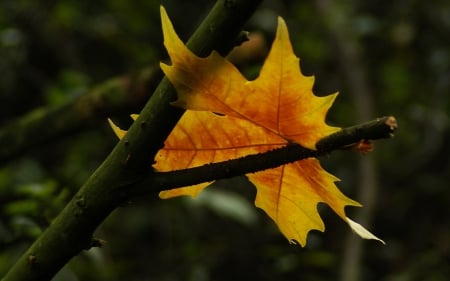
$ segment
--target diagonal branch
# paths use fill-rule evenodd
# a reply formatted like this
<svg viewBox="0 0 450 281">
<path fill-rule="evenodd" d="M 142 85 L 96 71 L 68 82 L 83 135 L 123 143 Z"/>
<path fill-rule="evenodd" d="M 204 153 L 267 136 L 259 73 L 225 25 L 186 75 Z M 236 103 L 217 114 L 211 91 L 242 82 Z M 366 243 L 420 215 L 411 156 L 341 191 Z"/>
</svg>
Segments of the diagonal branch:
<svg viewBox="0 0 450 281">
<path fill-rule="evenodd" d="M 139 195 L 165 189 L 187 186 L 220 179 L 228 178 L 272 168 L 303 159 L 322 156 L 330 153 L 335 150 L 350 148 L 365 140 L 375 140 L 393 137 L 393 134 L 397 127 L 396 119 L 392 116 L 387 116 L 365 123 L 343 129 L 320 140 L 316 145 L 317 150 L 312 150 L 293 143 L 286 146 L 263 153 L 250 155 L 243 157 L 226 161 L 208 164 L 202 166 L 174 171 L 152 173 L 148 175 L 131 189 L 132 195 Z"/>
<path fill-rule="evenodd" d="M 85 183 L 52 223 L 41 235 L 23 254 L 2 280 L 4 281 L 19 280 L 33 281 L 48 280 L 74 256 L 83 250 L 99 244 L 92 236 L 94 231 L 111 212 L 129 198 L 129 192 L 124 188 L 118 188 L 123 192 L 111 193 L 112 189 L 131 185 L 146 175 L 148 159 L 153 159 L 184 111 L 170 105 L 176 98 L 175 90 L 170 85 L 167 79 L 163 79 L 128 132 L 127 137 L 121 140 L 105 160 Z M 262 0 L 237 0 L 231 1 L 219 0 L 186 44 L 196 55 L 205 56 L 213 50 L 217 50 L 223 53 L 227 53 L 245 23 Z"/>
</svg>

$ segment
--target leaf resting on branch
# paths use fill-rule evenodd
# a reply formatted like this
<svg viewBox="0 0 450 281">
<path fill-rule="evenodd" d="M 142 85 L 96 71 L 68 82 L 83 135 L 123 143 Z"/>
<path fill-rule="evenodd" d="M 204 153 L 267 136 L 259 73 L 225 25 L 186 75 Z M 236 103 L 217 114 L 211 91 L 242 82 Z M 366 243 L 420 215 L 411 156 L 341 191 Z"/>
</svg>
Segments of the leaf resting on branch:
<svg viewBox="0 0 450 281">
<path fill-rule="evenodd" d="M 314 79 L 301 74 L 299 60 L 293 52 L 285 22 L 279 16 L 277 32 L 270 52 L 257 79 L 253 81 L 247 81 L 244 77 L 232 64 L 215 52 L 205 58 L 199 58 L 189 51 L 176 34 L 165 10 L 161 7 L 161 14 L 165 46 L 171 59 L 172 65 L 161 64 L 161 68 L 177 90 L 178 98 L 174 105 L 183 107 L 187 110 L 165 142 L 164 148 L 156 155 L 154 168 L 162 172 L 186 169 L 242 157 L 248 155 L 264 153 L 294 144 L 298 145 L 312 152 L 317 151 L 319 141 L 327 136 L 341 132 L 340 128 L 330 126 L 325 123 L 325 117 L 337 94 L 321 97 L 315 96 L 312 91 Z M 313 229 L 323 231 L 325 226 L 317 210 L 318 203 L 322 202 L 328 205 L 351 227 L 354 232 L 367 239 L 375 239 L 384 242 L 359 225 L 348 218 L 345 213 L 345 206 L 361 206 L 359 203 L 345 196 L 335 185 L 337 178 L 324 170 L 316 158 L 309 158 L 268 169 L 247 174 L 248 179 L 257 187 L 255 205 L 263 210 L 272 218 L 289 241 L 305 246 L 308 232 Z M 182 195 L 196 196 L 210 183 L 206 182 L 192 186 L 171 189 L 160 192 L 160 198 L 169 198 Z M 126 133 L 110 123 L 114 130 L 120 138 Z"/>
</svg>

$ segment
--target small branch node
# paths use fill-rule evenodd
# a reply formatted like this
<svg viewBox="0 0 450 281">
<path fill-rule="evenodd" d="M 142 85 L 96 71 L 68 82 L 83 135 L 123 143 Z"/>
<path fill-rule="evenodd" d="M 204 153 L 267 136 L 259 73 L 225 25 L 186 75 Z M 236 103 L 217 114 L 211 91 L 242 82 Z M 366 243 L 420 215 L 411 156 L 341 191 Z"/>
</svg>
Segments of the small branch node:
<svg viewBox="0 0 450 281">
<path fill-rule="evenodd" d="M 246 31 L 241 31 L 238 35 L 234 42 L 233 42 L 236 47 L 241 45 L 246 42 L 250 40 L 250 32 Z"/>
<path fill-rule="evenodd" d="M 31 268 L 35 266 L 37 263 L 37 257 L 35 255 L 31 254 L 28 257 L 28 264 Z"/>
<path fill-rule="evenodd" d="M 397 122 L 395 118 L 396 117 L 390 116 L 389 115 L 386 119 L 385 124 L 390 127 L 389 128 L 391 131 L 392 134 L 398 127 Z"/>
<path fill-rule="evenodd" d="M 126 166 L 130 160 L 131 158 L 131 154 L 127 154 L 124 160 L 123 161 L 123 165 Z"/>
<path fill-rule="evenodd" d="M 76 198 L 76 202 L 75 200 L 77 206 L 81 208 L 84 208 L 86 204 L 84 196 L 80 196 Z"/>
<path fill-rule="evenodd" d="M 93 238 L 92 237 L 91 242 L 89 246 L 86 250 L 90 249 L 91 248 L 96 247 L 101 248 L 107 244 L 107 241 L 103 240 L 104 239 Z"/>
</svg>

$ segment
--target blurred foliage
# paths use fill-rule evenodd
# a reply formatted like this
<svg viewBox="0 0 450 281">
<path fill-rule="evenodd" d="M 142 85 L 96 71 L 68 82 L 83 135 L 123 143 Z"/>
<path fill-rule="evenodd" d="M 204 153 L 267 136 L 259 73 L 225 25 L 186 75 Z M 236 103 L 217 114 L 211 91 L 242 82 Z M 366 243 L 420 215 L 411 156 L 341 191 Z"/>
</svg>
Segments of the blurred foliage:
<svg viewBox="0 0 450 281">
<path fill-rule="evenodd" d="M 387 242 L 387 246 L 365 241 L 360 280 L 406 281 L 411 280 L 445 281 L 450 275 L 450 215 L 448 206 L 450 202 L 449 124 L 450 98 L 450 1 L 360 1 L 340 0 L 335 2 L 335 25 L 340 25 L 357 42 L 363 66 L 367 72 L 373 97 L 373 118 L 391 113 L 397 117 L 400 128 L 393 140 L 376 143 L 375 158 L 377 162 L 378 200 L 371 230 Z M 341 242 L 350 230 L 325 207 L 320 206 L 327 228 L 325 233 L 311 232 L 306 250 L 288 243 L 265 214 L 252 207 L 255 191 L 242 177 L 220 182 L 197 200 L 183 198 L 166 201 L 158 200 L 156 195 L 137 199 L 115 211 L 97 231 L 96 236 L 107 241 L 105 247 L 84 252 L 70 262 L 53 280 L 338 280 L 345 244 Z M 158 9 L 161 2 L 140 0 L 56 1 L 17 0 L 0 2 L 0 125 L 5 125 L 36 107 L 61 104 L 109 77 L 143 68 L 165 58 L 161 37 Z M 31 151 L 0 169 L 0 276 L 4 273 L 28 245 L 44 230 L 86 179 L 106 156 L 116 141 L 105 123 Z M 264 3 L 248 24 L 248 30 L 262 31 L 268 43 L 272 40 L 277 14 L 287 20 L 296 53 L 300 56 L 303 73 L 316 76 L 315 91 L 319 96 L 340 90 L 340 95 L 330 113 L 330 122 L 344 126 L 356 123 L 355 104 L 349 93 L 351 88 L 343 73 L 335 43 L 314 1 L 271 1 Z M 172 1 L 163 1 L 181 37 L 186 39 L 214 1 Z M 350 196 L 357 193 L 355 166 L 360 155 L 339 152 L 324 160 L 326 169 L 341 178 L 340 187 Z M 260 61 L 240 65 L 253 78 Z M 358 210 L 347 210 L 356 214 Z"/>
</svg>

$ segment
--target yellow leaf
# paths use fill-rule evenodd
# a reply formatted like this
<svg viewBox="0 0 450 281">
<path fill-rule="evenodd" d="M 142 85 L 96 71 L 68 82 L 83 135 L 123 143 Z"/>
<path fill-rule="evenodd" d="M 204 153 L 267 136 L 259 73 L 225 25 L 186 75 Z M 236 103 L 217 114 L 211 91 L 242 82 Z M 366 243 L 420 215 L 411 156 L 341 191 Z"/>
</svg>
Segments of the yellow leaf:
<svg viewBox="0 0 450 281">
<path fill-rule="evenodd" d="M 312 229 L 323 231 L 325 228 L 317 210 L 317 204 L 321 202 L 325 203 L 331 207 L 341 218 L 346 219 L 344 208 L 347 205 L 360 206 L 360 204 L 343 195 L 334 184 L 338 179 L 321 168 L 318 160 L 314 158 L 307 159 L 266 171 L 263 171 L 248 175 L 249 179 L 254 183 L 257 189 L 257 194 L 255 204 L 266 212 L 277 224 L 281 231 L 290 241 L 299 243 L 303 246 L 306 245 L 306 241 L 307 233 Z"/>
<path fill-rule="evenodd" d="M 122 139 L 125 135 L 128 132 L 119 128 L 119 127 L 114 124 L 112 120 L 108 118 L 108 120 L 109 124 L 113 131 L 119 139 Z"/>
<path fill-rule="evenodd" d="M 257 153 L 280 147 L 286 143 L 285 140 L 261 127 L 256 127 L 248 121 L 236 118 L 227 118 L 210 112 L 202 111 L 187 111 L 180 120 L 165 142 L 164 148 L 159 151 L 155 159 L 156 161 L 155 168 L 160 171 L 169 171 L 195 167 L 210 163 L 224 161 L 234 158 Z M 184 195 L 195 197 L 210 183 L 204 183 L 193 186 L 173 189 L 161 192 L 160 197 L 164 199 Z"/>
<path fill-rule="evenodd" d="M 178 91 L 178 99 L 174 104 L 192 110 L 206 110 L 246 120 L 258 126 L 262 126 L 287 140 L 296 142 L 307 148 L 315 149 L 315 143 L 320 139 L 340 129 L 326 125 L 325 116 L 337 94 L 317 98 L 312 92 L 314 77 L 306 77 L 301 74 L 298 59 L 293 52 L 285 22 L 280 16 L 278 20 L 278 27 L 274 43 L 257 79 L 253 81 L 247 81 L 235 66 L 215 52 L 206 58 L 199 58 L 192 54 L 182 43 L 176 34 L 164 10 L 161 9 L 164 37 L 164 43 L 171 59 L 172 65 L 161 64 L 161 68 Z"/>
<path fill-rule="evenodd" d="M 215 52 L 206 58 L 200 58 L 191 53 L 178 37 L 164 9 L 161 6 L 161 14 L 165 46 L 171 59 L 171 65 L 161 64 L 161 68 L 177 90 L 178 99 L 174 104 L 187 110 L 167 139 L 163 148 L 157 153 L 155 168 L 160 171 L 168 171 L 189 168 L 263 152 L 284 146 L 291 141 L 313 150 L 318 140 L 340 129 L 336 127 L 328 126 L 325 121 L 326 114 L 335 99 L 336 94 L 320 97 L 314 95 L 312 91 L 314 79 L 301 74 L 299 60 L 293 52 L 286 25 L 282 18 L 278 18 L 278 28 L 272 47 L 257 79 L 249 81 L 228 61 Z M 266 212 L 275 222 L 283 234 L 292 242 L 297 242 L 305 246 L 308 232 L 313 229 L 324 231 L 325 227 L 317 210 L 318 203 L 326 203 L 358 234 L 364 238 L 378 239 L 358 224 L 346 218 L 344 206 L 361 206 L 358 202 L 352 200 L 341 193 L 334 183 L 339 180 L 324 170 L 317 159 L 310 158 L 276 168 L 246 175 L 257 188 L 255 204 Z M 161 192 L 161 199 L 184 195 L 196 196 L 210 183 L 204 183 L 199 185 L 168 190 Z M 119 137 L 125 134 L 112 124 L 114 130 Z"/>
</svg>

